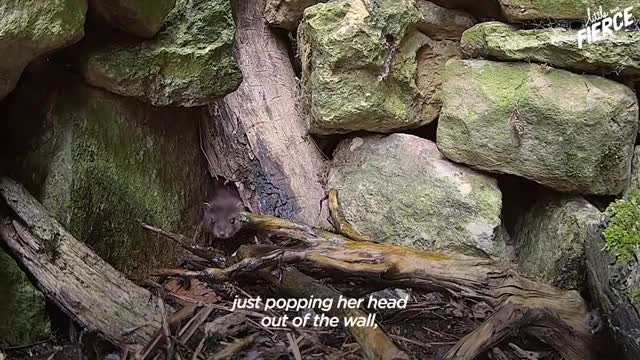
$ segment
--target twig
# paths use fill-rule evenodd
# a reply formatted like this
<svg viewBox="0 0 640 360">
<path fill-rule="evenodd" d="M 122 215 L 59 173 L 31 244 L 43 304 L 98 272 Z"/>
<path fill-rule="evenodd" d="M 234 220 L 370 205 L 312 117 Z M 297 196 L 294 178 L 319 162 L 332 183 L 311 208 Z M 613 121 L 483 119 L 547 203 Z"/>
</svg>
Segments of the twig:
<svg viewBox="0 0 640 360">
<path fill-rule="evenodd" d="M 287 333 L 286 335 L 288 340 L 290 344 L 289 348 L 293 354 L 296 360 L 302 360 L 302 357 L 297 342 L 293 337 L 292 333 Z"/>
<path fill-rule="evenodd" d="M 394 339 L 409 343 L 420 346 L 424 348 L 428 349 L 432 348 L 432 345 L 415 340 L 409 339 L 405 337 L 397 335 L 390 335 L 390 337 L 394 338 Z"/>
<path fill-rule="evenodd" d="M 200 326 L 204 323 L 213 310 L 213 306 L 205 306 L 196 314 L 184 328 L 180 331 L 179 336 L 180 341 L 184 343 L 188 342 L 189 340 Z"/>
<path fill-rule="evenodd" d="M 169 239 L 172 240 L 178 244 L 184 249 L 196 255 L 212 262 L 216 265 L 221 267 L 224 266 L 225 260 L 225 254 L 215 248 L 203 247 L 193 244 L 190 239 L 183 235 L 172 233 L 150 225 L 142 223 L 142 227 L 145 229 Z"/>
<path fill-rule="evenodd" d="M 154 276 L 164 276 L 191 277 L 200 279 L 204 281 L 221 282 L 227 282 L 241 274 L 256 272 L 254 271 L 275 265 L 282 261 L 288 263 L 301 261 L 304 256 L 304 252 L 300 252 L 280 250 L 276 250 L 265 256 L 245 259 L 229 267 L 223 269 L 215 268 L 211 268 L 200 271 L 192 271 L 180 269 L 165 269 L 159 270 L 153 273 Z"/>
<path fill-rule="evenodd" d="M 203 337 L 197 347 L 192 357 L 192 360 L 197 360 L 204 347 L 206 337 Z"/>
<path fill-rule="evenodd" d="M 254 343 L 256 338 L 255 334 L 246 337 L 242 339 L 239 339 L 228 345 L 224 349 L 210 357 L 210 360 L 220 360 L 227 359 L 231 358 L 234 354 L 236 354 Z"/>
</svg>

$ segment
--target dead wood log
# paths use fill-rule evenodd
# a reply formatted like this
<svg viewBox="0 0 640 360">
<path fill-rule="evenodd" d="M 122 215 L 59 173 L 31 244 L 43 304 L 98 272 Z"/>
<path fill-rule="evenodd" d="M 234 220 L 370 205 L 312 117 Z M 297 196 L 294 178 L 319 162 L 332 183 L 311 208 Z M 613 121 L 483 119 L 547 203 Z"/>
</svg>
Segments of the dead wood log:
<svg viewBox="0 0 640 360">
<path fill-rule="evenodd" d="M 551 345 L 568 359 L 588 359 L 588 350 L 591 336 L 587 327 L 588 314 L 586 304 L 578 292 L 561 290 L 529 279 L 486 258 L 479 258 L 453 253 L 427 251 L 350 239 L 344 236 L 277 218 L 246 213 L 241 219 L 249 226 L 277 235 L 297 240 L 308 246 L 302 250 L 277 250 L 282 259 L 301 262 L 319 269 L 336 271 L 352 276 L 358 276 L 373 282 L 381 282 L 395 286 L 431 289 L 450 293 L 459 297 L 482 301 L 502 311 L 485 322 L 479 330 L 462 339 L 456 348 L 465 350 L 461 353 L 451 352 L 449 359 L 472 359 L 504 336 L 503 329 L 517 328 Z M 521 311 L 527 316 L 517 316 Z"/>
<path fill-rule="evenodd" d="M 211 119 L 203 120 L 201 128 L 203 147 L 209 161 L 209 170 L 214 177 L 221 176 L 236 183 L 243 199 L 253 212 L 272 215 L 304 222 L 315 226 L 328 227 L 326 210 L 321 214 L 321 203 L 325 193 L 323 186 L 325 163 L 322 153 L 307 133 L 306 124 L 298 106 L 299 86 L 289 56 L 286 42 L 268 27 L 263 16 L 265 1 L 233 0 L 233 8 L 237 25 L 235 55 L 243 74 L 243 81 L 238 90 L 216 102 L 210 107 Z"/>
<path fill-rule="evenodd" d="M 26 271 L 35 279 L 37 287 L 54 303 L 77 323 L 87 330 L 98 332 L 107 340 L 124 349 L 139 351 L 143 345 L 148 343 L 162 326 L 162 317 L 157 305 L 157 299 L 146 290 L 135 285 L 74 237 L 48 214 L 47 210 L 19 184 L 8 178 L 1 178 L 0 183 L 0 197 L 15 214 L 16 219 L 6 218 L 0 220 L 0 235 L 9 250 Z"/>
</svg>

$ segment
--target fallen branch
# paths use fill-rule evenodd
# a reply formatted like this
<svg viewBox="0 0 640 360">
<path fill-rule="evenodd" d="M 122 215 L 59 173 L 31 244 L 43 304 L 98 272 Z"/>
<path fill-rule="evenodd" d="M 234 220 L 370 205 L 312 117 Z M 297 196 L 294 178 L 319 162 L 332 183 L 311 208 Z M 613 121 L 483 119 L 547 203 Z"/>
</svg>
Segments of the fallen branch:
<svg viewBox="0 0 640 360">
<path fill-rule="evenodd" d="M 249 226 L 270 233 L 295 239 L 307 245 L 307 249 L 294 251 L 295 256 L 284 251 L 282 255 L 283 259 L 296 259 L 318 268 L 337 271 L 379 282 L 401 287 L 423 288 L 447 292 L 459 297 L 483 301 L 497 309 L 502 304 L 518 304 L 531 309 L 546 309 L 555 314 L 578 334 L 588 334 L 586 325 L 587 307 L 578 292 L 561 290 L 548 285 L 531 280 L 486 258 L 479 258 L 453 253 L 418 250 L 404 247 L 351 240 L 343 236 L 301 224 L 297 224 L 281 219 L 267 216 L 245 213 L 241 219 Z"/>
<path fill-rule="evenodd" d="M 0 220 L 0 235 L 15 258 L 35 280 L 39 289 L 54 303 L 79 325 L 88 330 L 97 332 L 113 344 L 122 348 L 136 351 L 151 340 L 162 325 L 162 316 L 151 293 L 131 282 L 75 238 L 54 219 L 48 214 L 47 210 L 20 185 L 9 178 L 1 178 L 0 183 L 0 197 L 14 213 L 16 219 L 6 218 Z"/>
<path fill-rule="evenodd" d="M 259 271 L 258 275 L 279 293 L 293 298 L 308 298 L 312 297 L 325 299 L 332 298 L 336 304 L 340 294 L 312 278 L 291 267 L 280 270 L 277 277 L 267 270 Z M 408 359 L 407 355 L 397 348 L 384 331 L 379 327 L 375 328 L 367 327 L 353 326 L 346 328 L 360 346 L 366 359 L 395 360 Z M 332 317 L 349 318 L 368 317 L 364 311 L 357 309 L 345 309 L 334 307 L 326 313 Z M 239 251 L 239 257 L 256 258 L 256 250 L 263 252 L 267 247 L 243 246 Z M 287 259 L 294 259 L 294 257 L 287 257 Z"/>
</svg>

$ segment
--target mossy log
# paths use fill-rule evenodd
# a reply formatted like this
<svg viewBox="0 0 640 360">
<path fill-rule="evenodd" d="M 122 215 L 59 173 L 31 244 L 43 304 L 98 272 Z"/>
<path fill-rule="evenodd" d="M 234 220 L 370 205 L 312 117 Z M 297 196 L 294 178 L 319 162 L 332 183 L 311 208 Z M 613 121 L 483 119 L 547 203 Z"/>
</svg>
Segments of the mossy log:
<svg viewBox="0 0 640 360">
<path fill-rule="evenodd" d="M 137 352 L 150 341 L 161 326 L 161 312 L 157 307 L 158 301 L 146 290 L 135 285 L 73 236 L 48 214 L 47 210 L 19 184 L 8 178 L 1 178 L 0 183 L 0 199 L 12 210 L 14 218 L 6 217 L 0 220 L 0 237 L 14 257 L 36 282 L 37 287 L 56 305 L 78 324 L 89 331 L 96 332 L 115 345 L 132 352 Z"/>
</svg>

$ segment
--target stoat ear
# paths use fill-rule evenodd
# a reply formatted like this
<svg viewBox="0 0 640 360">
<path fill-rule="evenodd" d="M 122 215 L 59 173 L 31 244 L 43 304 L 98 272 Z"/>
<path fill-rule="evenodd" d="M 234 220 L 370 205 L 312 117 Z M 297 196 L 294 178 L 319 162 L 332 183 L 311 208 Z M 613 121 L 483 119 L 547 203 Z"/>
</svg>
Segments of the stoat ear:
<svg viewBox="0 0 640 360">
<path fill-rule="evenodd" d="M 206 202 L 203 204 L 205 209 L 210 210 L 212 209 L 212 205 L 207 202 Z"/>
<path fill-rule="evenodd" d="M 242 201 L 238 201 L 236 204 L 237 209 L 238 208 L 243 208 L 244 210 L 244 205 Z"/>
</svg>

